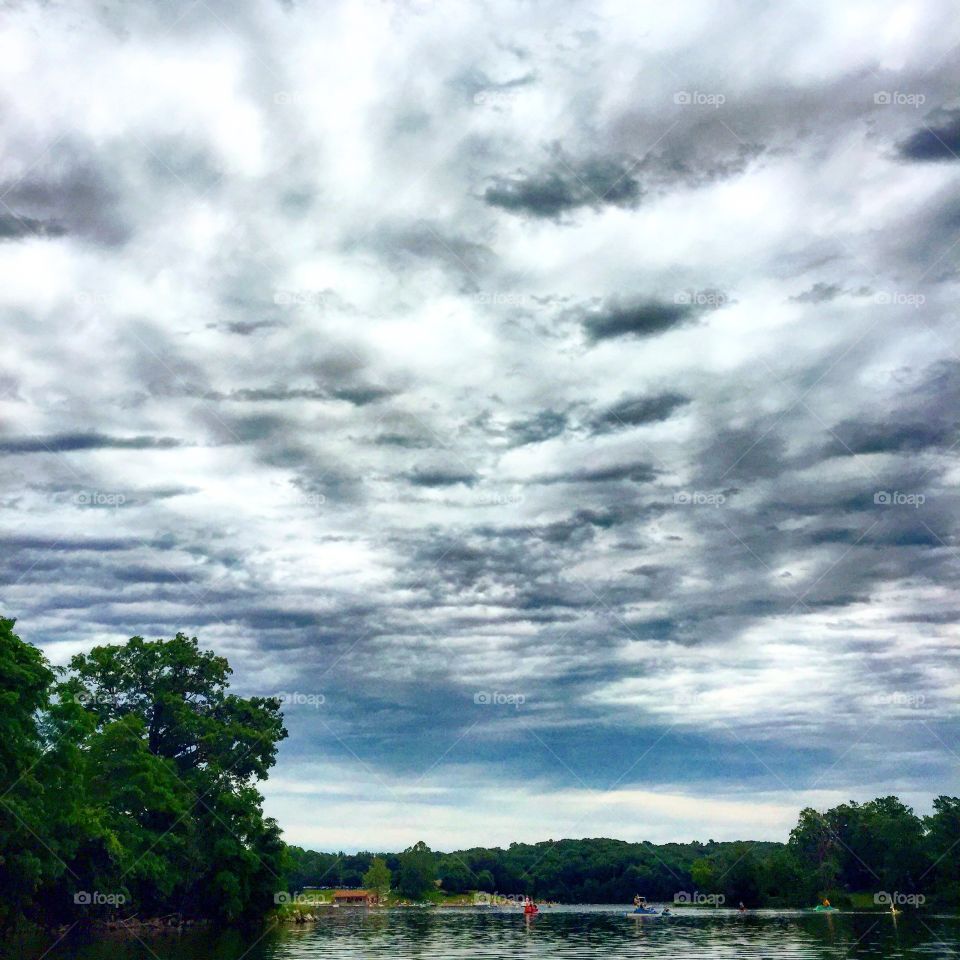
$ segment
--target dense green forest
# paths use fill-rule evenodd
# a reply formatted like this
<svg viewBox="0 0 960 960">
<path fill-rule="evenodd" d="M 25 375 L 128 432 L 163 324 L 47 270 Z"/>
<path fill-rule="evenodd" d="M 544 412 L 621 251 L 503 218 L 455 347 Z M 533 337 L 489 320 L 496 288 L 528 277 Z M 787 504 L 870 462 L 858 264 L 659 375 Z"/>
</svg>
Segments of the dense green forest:
<svg viewBox="0 0 960 960">
<path fill-rule="evenodd" d="M 934 802 L 934 814 L 922 819 L 895 797 L 882 797 L 864 804 L 847 803 L 821 813 L 809 808 L 802 811 L 787 843 L 755 842 L 630 843 L 606 838 L 552 841 L 431 854 L 440 889 L 453 893 L 474 890 L 504 894 L 524 894 L 560 902 L 628 903 L 637 892 L 653 900 L 777 907 L 810 906 L 827 895 L 836 906 L 850 903 L 850 894 L 866 892 L 876 906 L 886 906 L 895 896 L 899 907 L 927 903 L 949 909 L 960 908 L 960 798 L 940 796 Z M 290 846 L 288 876 L 292 887 L 361 886 L 375 854 L 318 853 Z M 408 896 L 423 895 L 431 886 L 425 882 L 419 891 L 402 883 L 404 862 L 410 851 L 402 854 L 377 853 L 391 871 L 395 887 Z"/>
<path fill-rule="evenodd" d="M 267 916 L 281 891 L 327 886 L 374 887 L 410 899 L 474 891 L 574 902 L 628 902 L 637 891 L 654 900 L 722 898 L 729 904 L 807 906 L 825 894 L 840 905 L 853 893 L 866 891 L 954 909 L 960 906 L 960 798 L 938 796 L 930 816 L 920 817 L 894 797 L 844 804 L 822 813 L 805 808 L 787 842 L 634 844 L 610 839 L 566 840 L 437 854 L 421 842 L 400 853 L 319 853 L 284 844 L 277 823 L 264 816 L 257 783 L 267 777 L 285 733 L 279 699 L 229 694 L 230 664 L 181 633 L 170 641 L 136 638 L 73 657 L 67 669 L 53 670 L 39 651 L 13 633 L 14 621 L 0 618 L 0 929 L 28 922 L 50 925 L 88 918 L 177 915 L 230 922 Z"/>
</svg>

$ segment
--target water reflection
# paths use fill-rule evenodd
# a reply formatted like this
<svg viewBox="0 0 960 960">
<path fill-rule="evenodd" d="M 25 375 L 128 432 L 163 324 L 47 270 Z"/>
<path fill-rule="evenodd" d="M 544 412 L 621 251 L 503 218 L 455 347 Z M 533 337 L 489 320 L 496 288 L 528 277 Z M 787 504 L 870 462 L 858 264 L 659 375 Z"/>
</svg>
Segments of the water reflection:
<svg viewBox="0 0 960 960">
<path fill-rule="evenodd" d="M 642 956 L 657 958 L 783 958 L 789 960 L 844 958 L 955 957 L 960 949 L 960 920 L 952 917 L 895 917 L 879 914 L 829 915 L 765 912 L 740 915 L 732 911 L 681 911 L 669 918 L 635 917 L 610 907 L 554 908 L 535 917 L 491 911 L 338 911 L 309 926 L 164 936 L 90 941 L 73 935 L 58 943 L 22 942 L 1 955 L 18 960 L 46 960 L 331 960 L 352 958 L 535 958 L 621 958 Z"/>
</svg>

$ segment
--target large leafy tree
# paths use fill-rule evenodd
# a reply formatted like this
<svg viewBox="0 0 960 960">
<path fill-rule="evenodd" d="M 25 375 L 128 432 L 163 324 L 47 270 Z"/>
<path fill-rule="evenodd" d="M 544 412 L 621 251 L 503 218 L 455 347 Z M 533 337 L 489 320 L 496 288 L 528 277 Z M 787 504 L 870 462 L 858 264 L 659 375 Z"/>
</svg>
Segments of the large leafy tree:
<svg viewBox="0 0 960 960">
<path fill-rule="evenodd" d="M 39 651 L 21 640 L 13 631 L 15 620 L 0 618 L 0 925 L 6 926 L 14 922 L 29 903 L 45 874 L 59 868 L 56 853 L 44 839 L 46 825 L 43 813 L 43 796 L 37 768 L 42 758 L 42 744 L 37 721 L 38 712 L 47 706 L 54 675 Z"/>
<path fill-rule="evenodd" d="M 417 900 L 435 888 L 436 867 L 434 854 L 423 841 L 419 841 L 401 854 L 398 887 L 401 894 L 410 899 Z"/>
<path fill-rule="evenodd" d="M 940 795 L 933 802 L 934 813 L 925 818 L 927 855 L 930 863 L 921 879 L 925 887 L 930 890 L 935 898 L 951 909 L 956 909 L 960 904 L 960 798 Z"/>
<path fill-rule="evenodd" d="M 276 823 L 264 818 L 256 781 L 265 778 L 275 760 L 278 742 L 287 735 L 276 698 L 242 698 L 227 692 L 231 670 L 226 659 L 200 649 L 198 641 L 181 633 L 171 640 L 146 641 L 136 636 L 123 646 L 101 646 L 71 659 L 72 678 L 61 687 L 62 700 L 81 703 L 95 721 L 90 748 L 92 771 L 88 781 L 93 802 L 108 815 L 109 845 L 122 881 L 149 890 L 152 897 L 182 910 L 233 919 L 264 912 L 281 886 L 283 849 Z"/>
<path fill-rule="evenodd" d="M 392 879 L 391 873 L 383 858 L 375 857 L 372 862 L 370 867 L 363 876 L 363 885 L 366 889 L 374 891 L 382 899 L 388 895 L 391 887 Z"/>
</svg>

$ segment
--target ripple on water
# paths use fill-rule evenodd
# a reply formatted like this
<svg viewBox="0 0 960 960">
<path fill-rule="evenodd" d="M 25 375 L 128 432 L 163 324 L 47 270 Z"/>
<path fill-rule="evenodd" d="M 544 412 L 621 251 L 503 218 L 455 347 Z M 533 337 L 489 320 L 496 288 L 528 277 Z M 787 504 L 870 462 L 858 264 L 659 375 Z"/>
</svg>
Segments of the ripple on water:
<svg viewBox="0 0 960 960">
<path fill-rule="evenodd" d="M 448 910 L 338 911 L 307 927 L 287 927 L 242 933 L 199 934 L 164 940 L 59 944 L 49 955 L 50 960 L 322 960 L 429 958 L 433 960 L 510 960 L 603 958 L 609 960 L 640 957 L 679 960 L 839 960 L 843 958 L 955 958 L 960 950 L 960 920 L 948 917 L 903 918 L 896 923 L 886 915 L 816 915 L 767 911 L 741 916 L 729 911 L 680 911 L 669 919 L 625 917 L 622 907 L 553 908 L 530 920 L 517 913 Z M 20 953 L 24 960 L 42 953 Z"/>
</svg>

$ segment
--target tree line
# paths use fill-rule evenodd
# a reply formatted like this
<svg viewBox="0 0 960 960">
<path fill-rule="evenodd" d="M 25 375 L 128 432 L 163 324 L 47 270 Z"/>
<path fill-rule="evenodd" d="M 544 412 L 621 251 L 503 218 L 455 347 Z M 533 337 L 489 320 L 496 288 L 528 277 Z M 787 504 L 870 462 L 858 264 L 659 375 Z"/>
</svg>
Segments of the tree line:
<svg viewBox="0 0 960 960">
<path fill-rule="evenodd" d="M 435 852 L 421 842 L 400 853 L 322 853 L 284 844 L 277 823 L 264 816 L 258 782 L 266 778 L 286 734 L 278 698 L 237 696 L 229 692 L 230 664 L 186 635 L 151 642 L 139 637 L 74 656 L 66 669 L 52 669 L 39 650 L 16 636 L 13 620 L 0 618 L 0 930 L 27 921 L 48 925 L 109 916 L 208 918 L 226 922 L 261 919 L 273 909 L 278 892 L 313 887 L 371 887 L 412 900 L 476 891 L 572 902 L 629 902 L 636 892 L 658 901 L 699 895 L 752 906 L 805 906 L 826 895 L 839 904 L 855 892 L 921 897 L 950 909 L 960 905 L 960 797 L 937 797 L 931 815 L 920 817 L 894 796 L 840 805 L 823 813 L 805 808 L 787 842 L 632 843 L 601 838 Z"/>
<path fill-rule="evenodd" d="M 865 803 L 845 803 L 823 812 L 804 808 L 786 843 L 753 841 L 669 843 L 629 842 L 604 838 L 552 840 L 534 844 L 513 843 L 507 848 L 472 848 L 448 853 L 432 852 L 422 843 L 402 853 L 322 853 L 288 846 L 289 879 L 293 888 L 328 886 L 371 886 L 368 871 L 374 862 L 389 870 L 391 887 L 406 898 L 419 899 L 438 889 L 449 894 L 475 891 L 573 903 L 629 903 L 637 892 L 654 901 L 758 907 L 806 907 L 828 898 L 837 906 L 851 904 L 853 895 L 866 893 L 875 906 L 926 904 L 952 910 L 960 907 L 960 798 L 943 796 L 934 799 L 932 815 L 919 817 L 896 797 L 888 795 Z M 413 853 L 422 867 L 414 874 L 408 865 Z"/>
</svg>

